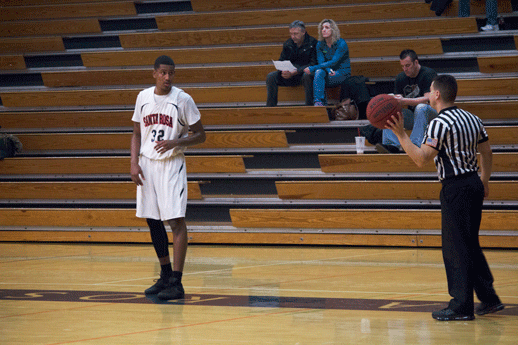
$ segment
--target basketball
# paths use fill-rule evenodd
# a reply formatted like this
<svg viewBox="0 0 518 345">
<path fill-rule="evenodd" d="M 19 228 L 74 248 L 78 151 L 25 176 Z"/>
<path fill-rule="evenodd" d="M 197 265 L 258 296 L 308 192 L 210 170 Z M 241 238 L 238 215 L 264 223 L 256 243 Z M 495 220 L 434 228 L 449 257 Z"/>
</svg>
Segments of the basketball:
<svg viewBox="0 0 518 345">
<path fill-rule="evenodd" d="M 367 106 L 366 112 L 367 118 L 371 124 L 375 127 L 380 129 L 384 129 L 386 124 L 387 120 L 391 119 L 391 116 L 394 115 L 397 117 L 397 113 L 401 112 L 401 108 L 400 104 L 398 100 L 392 96 L 387 94 L 381 94 L 372 98 L 369 102 Z"/>
</svg>

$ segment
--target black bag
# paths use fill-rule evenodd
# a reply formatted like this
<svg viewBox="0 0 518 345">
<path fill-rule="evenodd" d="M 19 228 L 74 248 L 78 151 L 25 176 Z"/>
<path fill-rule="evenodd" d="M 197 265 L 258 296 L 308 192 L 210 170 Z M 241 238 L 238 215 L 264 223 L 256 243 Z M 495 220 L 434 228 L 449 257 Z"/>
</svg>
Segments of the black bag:
<svg viewBox="0 0 518 345">
<path fill-rule="evenodd" d="M 357 120 L 359 115 L 358 107 L 354 101 L 349 98 L 343 100 L 339 103 L 335 105 L 335 107 L 330 109 L 329 114 L 330 119 L 335 120 L 341 121 L 350 120 Z"/>
<path fill-rule="evenodd" d="M 4 134 L 0 134 L 0 160 L 6 157 L 13 157 L 22 150 L 23 146 L 17 137 L 16 137 L 12 135 Z"/>
</svg>

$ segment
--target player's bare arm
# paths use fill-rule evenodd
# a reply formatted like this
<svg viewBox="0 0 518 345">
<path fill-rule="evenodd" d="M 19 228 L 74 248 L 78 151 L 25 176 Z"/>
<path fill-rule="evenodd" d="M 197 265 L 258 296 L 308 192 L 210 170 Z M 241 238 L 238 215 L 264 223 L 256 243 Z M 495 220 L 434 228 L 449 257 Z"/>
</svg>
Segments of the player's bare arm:
<svg viewBox="0 0 518 345">
<path fill-rule="evenodd" d="M 485 141 L 485 142 L 478 144 L 478 150 L 480 153 L 480 157 L 479 162 L 481 170 L 481 175 L 480 177 L 484 185 L 484 192 L 486 199 L 489 195 L 489 180 L 492 170 L 492 150 L 489 141 Z"/>
<path fill-rule="evenodd" d="M 131 178 L 134 183 L 138 185 L 142 185 L 143 183 L 141 179 L 145 179 L 141 168 L 139 164 L 139 158 L 141 142 L 141 136 L 140 123 L 134 122 L 133 134 L 131 140 L 131 165 L 130 172 Z"/>
<path fill-rule="evenodd" d="M 398 138 L 401 145 L 404 150 L 408 155 L 416 164 L 419 167 L 423 167 L 432 160 L 433 160 L 438 153 L 437 150 L 425 144 L 424 144 L 419 147 L 413 144 L 410 139 L 404 128 L 404 119 L 401 113 L 398 113 L 398 118 L 392 115 L 391 120 L 387 120 L 387 126 L 384 128 L 391 129 Z"/>
<path fill-rule="evenodd" d="M 168 151 L 173 149 L 178 146 L 184 146 L 184 147 L 196 145 L 205 142 L 206 136 L 201 120 L 190 126 L 191 133 L 188 137 L 178 139 L 170 140 L 157 141 L 155 148 L 158 153 L 164 153 Z"/>
</svg>

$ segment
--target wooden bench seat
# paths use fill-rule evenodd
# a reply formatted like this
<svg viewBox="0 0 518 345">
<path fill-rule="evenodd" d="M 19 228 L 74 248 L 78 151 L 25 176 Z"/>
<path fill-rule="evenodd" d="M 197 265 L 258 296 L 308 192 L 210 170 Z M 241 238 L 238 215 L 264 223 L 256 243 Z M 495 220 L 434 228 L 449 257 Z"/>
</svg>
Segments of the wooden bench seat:
<svg viewBox="0 0 518 345">
<path fill-rule="evenodd" d="M 33 19 L 47 19 L 70 18 L 102 17 L 113 16 L 135 16 L 137 12 L 133 1 L 107 1 L 103 2 L 58 4 L 27 6 L 21 6 L 3 7 L 0 13 L 0 22 Z"/>
<path fill-rule="evenodd" d="M 0 51 L 4 53 L 26 53 L 39 52 L 60 51 L 64 51 L 65 47 L 62 38 L 57 36 L 49 36 L 45 37 L 7 37 L 9 38 L 1 37 L 0 40 Z"/>
<path fill-rule="evenodd" d="M 458 87 L 458 96 L 477 96 L 500 95 L 516 95 L 518 88 L 518 77 L 510 77 L 506 78 L 492 78 L 470 79 L 457 79 Z"/>
<path fill-rule="evenodd" d="M 0 122 L 4 129 L 11 129 L 16 128 L 20 129 L 37 128 L 41 129 L 60 128 L 74 128 L 117 127 L 132 127 L 133 123 L 131 120 L 133 114 L 133 110 L 108 110 L 106 111 L 64 111 L 42 112 L 0 112 Z"/>
<path fill-rule="evenodd" d="M 220 1 L 198 0 L 192 0 L 191 3 L 195 12 L 211 11 L 209 12 L 228 11 L 276 9 L 282 9 L 286 10 L 295 7 L 309 7 L 346 5 L 352 5 L 391 2 L 394 0 L 366 0 L 362 1 L 356 0 L 347 0 L 343 1 L 335 0 L 303 0 L 295 2 L 287 0 L 263 0 L 259 1 L 239 0 L 224 0 Z M 477 1 L 471 1 L 471 15 L 481 15 L 485 14 L 485 7 L 483 2 Z M 454 0 L 442 15 L 458 16 L 458 1 Z M 511 12 L 511 7 L 509 1 L 498 1 L 498 13 Z M 430 11 L 430 5 L 422 4 Z M 319 18 L 329 17 L 327 14 Z M 41 0 L 29 0 L 32 1 L 43 1 Z"/>
<path fill-rule="evenodd" d="M 284 228 L 319 229 L 391 229 L 436 230 L 441 229 L 441 219 L 440 210 L 352 210 L 330 209 L 230 209 L 233 227 L 242 228 Z M 487 210 L 483 212 L 481 230 L 518 231 L 518 223 L 516 222 L 518 211 L 512 210 L 505 211 Z"/>
<path fill-rule="evenodd" d="M 42 72 L 41 75 L 45 86 L 52 87 L 108 86 L 121 85 L 137 85 L 154 84 L 155 80 L 152 76 L 152 67 L 143 68 L 86 70 Z M 176 67 L 174 82 L 178 84 L 195 83 L 216 83 L 265 81 L 267 74 L 275 70 L 273 64 L 259 64 L 255 65 L 228 66 Z M 363 75 L 371 77 L 395 77 L 401 70 L 399 61 L 388 60 L 379 62 L 365 61 L 355 61 L 351 62 L 352 75 Z"/>
<path fill-rule="evenodd" d="M 345 5 L 343 4 L 326 6 L 296 7 L 291 7 L 279 9 L 269 9 L 259 8 L 252 10 L 244 10 L 221 12 L 223 11 L 175 15 L 156 16 L 157 25 L 160 30 L 204 28 L 233 27 L 260 25 L 287 25 L 295 20 L 301 20 L 307 23 L 318 23 L 324 18 L 329 17 L 329 13 L 333 13 L 333 18 L 338 21 L 358 21 L 381 20 L 427 17 L 436 17 L 435 12 L 430 10 L 430 5 L 420 1 L 405 1 L 407 2 L 381 3 L 373 4 L 359 2 Z M 473 2 L 471 9 L 471 15 L 478 15 L 485 14 L 485 7 L 478 2 Z M 456 0 L 442 16 L 458 16 L 458 3 Z M 498 13 L 511 12 L 510 6 L 500 5 Z"/>
<path fill-rule="evenodd" d="M 311 6 L 323 6 L 332 5 L 353 4 L 357 4 L 359 0 L 346 0 L 342 1 L 338 0 L 301 0 L 295 3 L 293 1 L 285 0 L 262 0 L 258 1 L 242 0 L 223 0 L 219 1 L 199 0 L 191 0 L 192 7 L 195 12 L 210 11 L 241 10 L 273 8 L 288 8 L 296 6 L 304 7 Z M 394 0 L 365 0 L 364 3 L 379 2 L 389 2 Z"/>
<path fill-rule="evenodd" d="M 249 229 L 249 233 L 254 234 L 253 228 L 278 229 L 273 235 L 271 231 L 257 231 L 256 241 L 266 243 L 290 244 L 388 246 L 431 247 L 441 247 L 441 219 L 440 210 L 380 210 L 278 209 L 230 209 L 233 227 Z M 516 219 L 518 211 L 503 211 L 485 210 L 482 216 L 480 241 L 482 247 L 511 248 L 518 248 L 518 229 Z M 314 232 L 288 231 L 293 229 L 314 229 Z M 437 234 L 426 234 L 427 230 L 437 231 Z M 283 233 L 281 229 L 285 229 L 287 233 Z M 268 234 L 268 238 L 260 233 Z M 379 229 L 384 231 L 375 232 Z"/>
<path fill-rule="evenodd" d="M 130 127 L 134 126 L 132 120 L 133 110 L 112 110 L 110 111 L 72 111 L 50 112 L 0 112 L 0 122 L 4 129 L 19 129 L 38 128 L 42 129 L 59 128 L 89 128 Z M 322 108 L 302 106 L 300 107 L 277 107 L 273 108 L 259 107 L 233 108 L 200 108 L 202 123 L 206 125 L 238 125 L 271 124 L 312 123 L 329 123 L 327 112 Z"/>
<path fill-rule="evenodd" d="M 477 57 L 480 72 L 485 73 L 501 73 L 518 72 L 518 54 L 513 56 L 506 56 L 484 57 Z"/>
<path fill-rule="evenodd" d="M 435 13 L 430 10 L 430 6 L 421 1 L 414 2 L 371 4 L 336 5 L 316 7 L 272 9 L 265 10 L 259 9 L 244 11 L 219 12 L 215 13 L 210 12 L 187 14 L 157 16 L 156 20 L 159 30 L 206 28 L 231 27 L 262 25 L 287 25 L 295 20 L 301 20 L 307 23 L 317 23 L 331 14 L 338 21 L 357 21 L 380 20 L 426 17 L 435 17 Z"/>
<path fill-rule="evenodd" d="M 207 232 L 190 232 L 190 243 L 221 243 L 337 245 L 390 246 L 425 247 L 441 247 L 440 234 L 429 234 L 430 230 L 438 233 L 440 229 L 440 211 L 410 210 L 282 210 L 273 210 L 231 209 L 232 224 L 237 227 L 237 231 L 229 233 Z M 150 242 L 148 227 L 144 219 L 136 218 L 134 209 L 49 209 L 3 208 L 0 212 L 0 218 L 5 220 L 0 236 L 0 241 L 53 241 L 98 242 Z M 480 240 L 483 247 L 510 248 L 518 248 L 518 236 L 513 234 L 516 230 L 516 211 L 488 211 L 483 211 Z M 24 230 L 8 230 L 9 227 L 24 227 Z M 256 231 L 238 231 L 243 228 L 256 229 Z M 293 229 L 306 229 L 315 231 L 293 231 Z M 277 229 L 273 233 L 268 228 Z M 189 219 L 185 219 L 189 228 Z"/>
<path fill-rule="evenodd" d="M 44 133 L 39 134 L 18 134 L 17 136 L 24 146 L 24 151 L 77 150 L 122 150 L 129 149 L 132 133 L 52 133 L 48 134 Z M 266 131 L 210 131 L 206 132 L 207 138 L 204 143 L 196 145 L 195 148 L 275 148 L 289 147 L 285 131 L 281 130 L 268 130 Z M 518 145 L 518 127 L 488 127 L 487 129 L 492 145 Z"/>
<path fill-rule="evenodd" d="M 282 44 L 269 44 L 257 46 L 222 47 L 201 47 L 169 49 L 170 44 L 162 49 L 147 49 L 137 50 L 92 52 L 86 52 L 80 53 L 85 67 L 135 66 L 151 66 L 156 58 L 161 55 L 170 55 L 177 65 L 188 64 L 243 62 L 270 61 L 278 58 L 282 50 Z M 443 53 L 441 41 L 439 38 L 428 38 L 424 37 L 419 40 L 411 39 L 386 39 L 374 41 L 352 41 L 348 43 L 351 58 L 387 56 L 397 57 L 403 49 L 413 49 L 427 55 Z"/>
<path fill-rule="evenodd" d="M 25 61 L 23 55 L 0 55 L 0 70 L 18 70 L 25 69 L 26 67 Z"/>
<path fill-rule="evenodd" d="M 320 154 L 319 160 L 322 171 L 326 173 L 368 173 L 391 172 L 436 172 L 435 164 L 431 162 L 421 169 L 405 154 L 374 154 L 370 155 L 346 154 Z M 493 172 L 514 172 L 518 171 L 518 153 L 493 153 Z"/>
<path fill-rule="evenodd" d="M 0 182 L 0 199 L 44 199 L 48 200 L 67 199 L 75 199 L 79 200 L 94 199 L 100 199 L 104 200 L 115 199 L 136 199 L 136 185 L 132 182 Z M 199 182 L 193 181 L 188 181 L 188 199 L 202 199 L 201 191 L 199 186 Z"/>
<path fill-rule="evenodd" d="M 27 157 L 16 157 L 0 160 L 0 175 L 46 175 L 50 174 L 59 175 L 123 174 L 129 176 L 130 162 L 130 157 Z M 188 173 L 245 173 L 246 171 L 243 156 L 230 155 L 228 156 L 186 156 L 186 165 Z"/>
<path fill-rule="evenodd" d="M 284 42 L 287 38 L 287 29 L 283 27 L 265 27 L 263 28 L 225 29 L 203 30 L 165 31 L 150 33 L 135 33 L 119 35 L 122 47 L 126 49 L 131 48 L 142 48 L 157 47 L 215 45 Z M 347 23 L 338 25 L 341 33 L 341 37 L 346 39 L 379 38 L 442 35 L 469 33 L 478 32 L 475 18 L 450 18 L 411 20 L 383 21 L 377 22 Z M 311 35 L 319 37 L 316 32 L 317 25 L 307 25 L 307 30 Z"/>
<path fill-rule="evenodd" d="M 18 134 L 17 137 L 22 143 L 25 151 L 42 151 L 61 150 L 124 150 L 130 148 L 132 133 L 51 133 L 49 134 L 44 133 L 40 134 Z M 196 145 L 195 148 L 259 148 L 288 147 L 288 144 L 285 132 L 281 130 L 270 130 L 266 131 L 228 131 L 206 132 L 207 139 L 204 143 Z"/>
<path fill-rule="evenodd" d="M 514 126 L 497 126 L 493 127 L 485 127 L 488 134 L 490 141 L 491 145 L 518 145 L 518 127 Z"/>
<path fill-rule="evenodd" d="M 34 91 L 0 92 L 0 97 L 5 109 L 20 107 L 54 107 L 91 106 L 111 106 L 134 105 L 137 95 L 143 89 L 111 88 L 96 90 L 71 90 L 49 91 Z M 262 85 L 246 85 L 248 86 L 182 87 L 183 90 L 192 96 L 196 103 L 209 103 L 266 102 L 266 87 Z M 482 96 L 505 95 L 514 95 L 516 86 L 518 82 L 518 77 L 503 78 L 459 79 L 459 96 Z M 300 102 L 304 101 L 304 93 L 302 85 L 297 87 L 279 87 L 279 101 Z"/>
<path fill-rule="evenodd" d="M 0 36 L 32 36 L 53 35 L 98 33 L 102 32 L 98 19 L 94 18 L 87 18 L 85 19 L 72 19 L 52 20 L 30 21 L 4 22 L 0 22 Z"/>
<path fill-rule="evenodd" d="M 59 5 L 79 3 L 104 2 L 107 0 L 22 0 L 24 1 L 16 0 L 2 0 L 2 5 L 6 7 L 19 6 L 27 6 L 50 5 Z M 127 0 L 109 0 L 110 2 L 123 1 L 129 1 Z"/>
<path fill-rule="evenodd" d="M 325 199 L 348 200 L 438 200 L 441 184 L 437 181 L 277 181 L 276 186 L 279 198 L 288 200 L 291 199 Z M 516 200 L 518 193 L 518 181 L 490 181 L 490 200 Z"/>
<path fill-rule="evenodd" d="M 459 107 L 475 114 L 480 118 L 484 120 L 493 119 L 518 119 L 518 100 L 504 100 L 502 101 L 486 101 L 456 102 Z"/>
</svg>

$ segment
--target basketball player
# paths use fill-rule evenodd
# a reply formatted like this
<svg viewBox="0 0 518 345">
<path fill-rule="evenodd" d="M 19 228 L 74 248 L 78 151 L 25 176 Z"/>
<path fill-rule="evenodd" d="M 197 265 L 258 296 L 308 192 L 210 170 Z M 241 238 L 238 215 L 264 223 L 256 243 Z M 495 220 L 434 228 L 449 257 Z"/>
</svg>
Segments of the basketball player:
<svg viewBox="0 0 518 345">
<path fill-rule="evenodd" d="M 457 82 L 453 76 L 441 75 L 432 80 L 429 97 L 430 104 L 439 114 L 429 124 L 421 146 L 413 144 L 404 129 L 402 115 L 397 119 L 393 116 L 387 125 L 396 135 L 403 148 L 416 164 L 421 167 L 434 159 L 442 185 L 440 196 L 442 223 L 442 253 L 446 271 L 449 293 L 452 297 L 447 308 L 432 313 L 432 317 L 440 321 L 457 320 L 474 320 L 474 308 L 473 289 L 481 303 L 475 311 L 479 316 L 505 309 L 493 287 L 493 277 L 479 243 L 479 232 L 482 213 L 483 199 L 489 195 L 489 180 L 492 169 L 492 152 L 487 133 L 481 121 L 477 116 L 456 107 L 454 103 L 457 93 Z M 478 175 L 477 151 L 480 152 L 480 164 L 481 176 Z"/>
<path fill-rule="evenodd" d="M 137 185 L 137 198 L 136 217 L 146 218 L 150 229 L 151 237 L 161 268 L 160 279 L 152 286 L 145 290 L 145 294 L 156 294 L 161 300 L 180 299 L 184 298 L 184 290 L 181 282 L 187 248 L 187 230 L 184 217 L 187 203 L 187 177 L 183 151 L 188 146 L 196 145 L 205 141 L 205 132 L 200 119 L 200 113 L 191 96 L 172 85 L 175 69 L 174 61 L 169 56 L 160 56 L 155 61 L 153 75 L 157 85 L 140 92 L 137 98 L 133 118 L 134 126 L 131 144 L 131 178 Z M 173 235 L 173 268 L 171 264 L 168 247 L 169 243 L 164 223 L 165 220 L 170 225 Z M 193 135 L 187 135 L 190 127 Z"/>
</svg>

